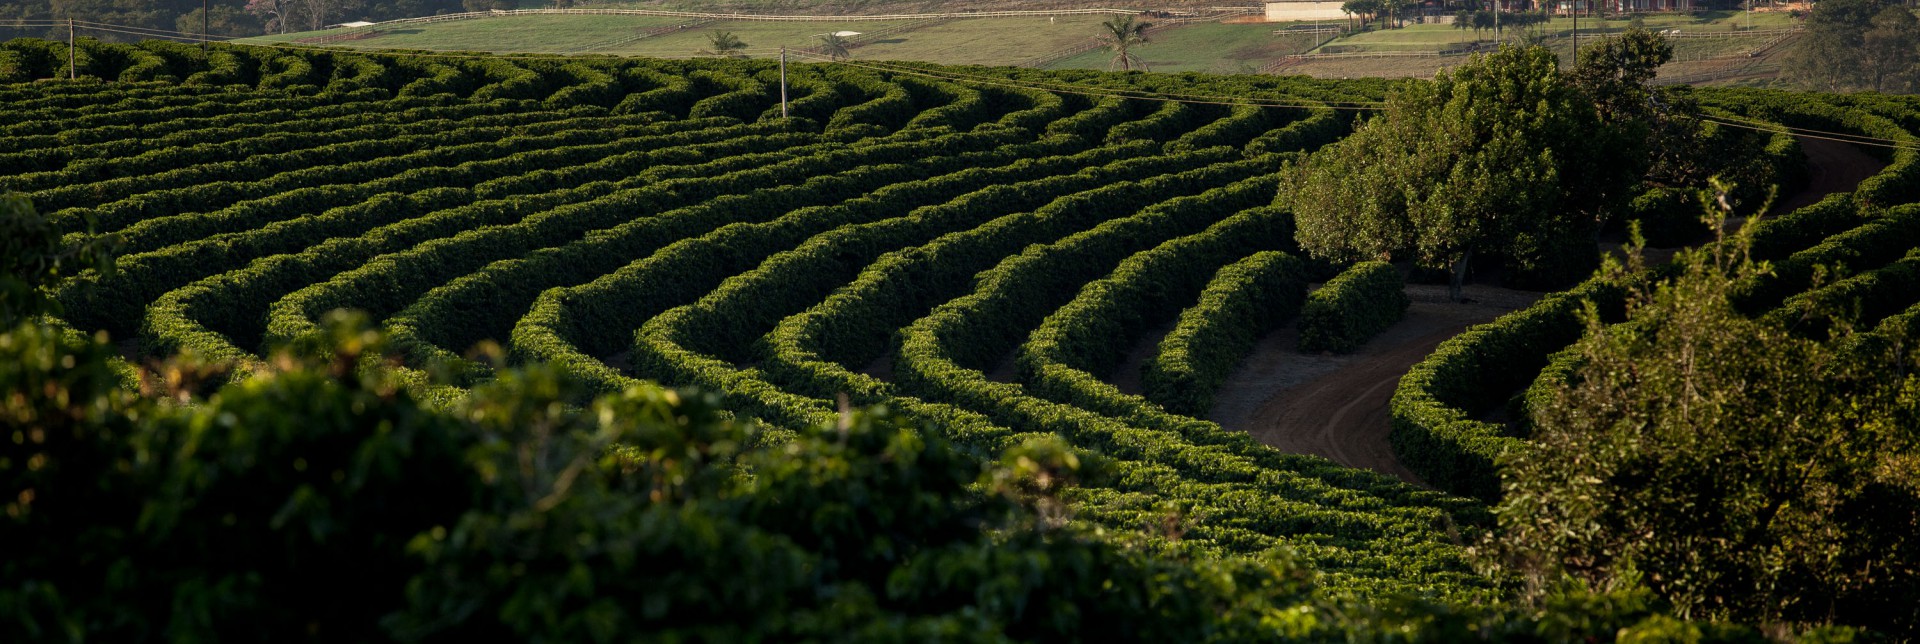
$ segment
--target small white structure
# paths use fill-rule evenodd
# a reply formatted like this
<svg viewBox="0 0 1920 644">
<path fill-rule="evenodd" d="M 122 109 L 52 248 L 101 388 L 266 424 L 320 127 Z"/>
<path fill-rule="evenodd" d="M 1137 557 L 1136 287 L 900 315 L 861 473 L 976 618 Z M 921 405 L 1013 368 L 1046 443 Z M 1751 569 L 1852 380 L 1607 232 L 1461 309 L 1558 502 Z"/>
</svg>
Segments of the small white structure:
<svg viewBox="0 0 1920 644">
<path fill-rule="evenodd" d="M 1265 21 L 1270 22 L 1344 20 L 1349 16 L 1341 10 L 1342 1 L 1309 0 L 1278 0 L 1265 2 Z"/>
<path fill-rule="evenodd" d="M 833 32 L 830 34 L 837 37 L 846 38 L 861 35 L 862 32 L 848 31 L 839 31 Z"/>
<path fill-rule="evenodd" d="M 355 21 L 324 26 L 325 29 L 344 28 L 356 28 L 373 26 L 377 23 L 362 21 Z"/>
</svg>

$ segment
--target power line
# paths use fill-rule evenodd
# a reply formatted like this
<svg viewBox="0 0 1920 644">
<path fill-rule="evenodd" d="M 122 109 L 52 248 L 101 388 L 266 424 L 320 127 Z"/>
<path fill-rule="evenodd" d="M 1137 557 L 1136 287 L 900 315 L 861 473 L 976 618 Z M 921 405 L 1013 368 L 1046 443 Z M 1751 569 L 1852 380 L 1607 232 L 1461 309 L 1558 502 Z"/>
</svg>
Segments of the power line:
<svg viewBox="0 0 1920 644">
<path fill-rule="evenodd" d="M 1728 116 L 1711 117 L 1703 116 L 1706 120 L 1721 119 L 1714 121 L 1730 125 L 1744 125 L 1758 127 L 1770 127 L 1782 129 L 1795 133 L 1800 133 L 1859 139 L 1863 141 L 1876 141 L 1896 144 L 1910 142 L 1910 140 L 1891 139 L 1843 132 L 1838 132 L 1796 127 L 1774 122 Z"/>
<path fill-rule="evenodd" d="M 1839 133 L 1825 133 L 1815 130 L 1808 130 L 1772 123 L 1750 124 L 1710 117 L 1702 116 L 1701 120 L 1712 122 L 1727 126 L 1768 133 L 1789 134 L 1797 137 L 1900 150 L 1920 150 L 1920 146 L 1911 141 L 1904 141 Z"/>
</svg>

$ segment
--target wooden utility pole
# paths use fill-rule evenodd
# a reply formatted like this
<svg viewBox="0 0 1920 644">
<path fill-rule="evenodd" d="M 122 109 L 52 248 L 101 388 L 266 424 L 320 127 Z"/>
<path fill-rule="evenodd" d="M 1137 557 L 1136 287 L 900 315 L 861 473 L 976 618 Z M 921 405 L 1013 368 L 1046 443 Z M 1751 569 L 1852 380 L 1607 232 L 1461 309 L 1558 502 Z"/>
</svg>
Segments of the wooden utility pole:
<svg viewBox="0 0 1920 644">
<path fill-rule="evenodd" d="M 202 51 L 204 57 L 208 52 L 209 44 L 208 42 L 210 33 L 209 24 L 210 26 L 209 0 L 203 0 L 203 21 L 202 44 Z"/>
<path fill-rule="evenodd" d="M 780 55 L 780 91 L 782 115 L 783 120 L 788 118 L 788 100 L 787 77 L 787 56 L 786 47 L 782 45 Z"/>
<path fill-rule="evenodd" d="M 70 80 L 77 80 L 75 60 L 75 50 L 77 45 L 75 35 L 74 20 L 69 18 L 69 64 Z"/>
</svg>

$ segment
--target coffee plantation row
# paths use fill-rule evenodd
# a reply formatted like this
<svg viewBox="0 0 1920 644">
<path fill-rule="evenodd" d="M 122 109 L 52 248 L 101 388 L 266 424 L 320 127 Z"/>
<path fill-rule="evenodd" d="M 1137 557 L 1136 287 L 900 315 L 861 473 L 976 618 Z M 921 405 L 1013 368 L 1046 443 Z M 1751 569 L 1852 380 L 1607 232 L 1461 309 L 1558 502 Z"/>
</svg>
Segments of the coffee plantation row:
<svg viewBox="0 0 1920 644">
<path fill-rule="evenodd" d="M 111 233 L 122 243 L 114 272 L 85 274 L 60 286 L 61 323 L 75 331 L 105 330 L 135 360 L 183 352 L 262 371 L 271 349 L 317 336 L 334 309 L 365 311 L 389 335 L 414 391 L 441 405 L 490 380 L 498 362 L 550 364 L 593 390 L 612 394 L 644 380 L 717 392 L 731 413 L 788 429 L 833 422 L 842 403 L 885 406 L 984 456 L 1051 434 L 1100 457 L 1112 475 L 1067 491 L 1074 520 L 1126 533 L 1179 516 L 1183 528 L 1158 546 L 1194 557 L 1290 551 L 1342 595 L 1404 593 L 1466 603 L 1499 598 L 1498 584 L 1473 571 L 1466 548 L 1499 491 L 1495 459 L 1525 432 L 1480 420 L 1566 367 L 1555 354 L 1579 337 L 1582 298 L 1618 309 L 1619 286 L 1591 281 L 1449 341 L 1403 380 L 1392 406 L 1396 452 L 1437 491 L 1311 456 L 1283 453 L 1202 418 L 1218 385 L 1256 340 L 1305 306 L 1308 286 L 1350 270 L 1309 259 L 1294 245 L 1290 214 L 1273 205 L 1281 164 L 1340 137 L 1390 89 L 1388 82 L 794 63 L 736 60 L 689 61 L 339 53 L 321 50 L 83 42 L 71 65 L 63 43 L 23 40 L 0 44 L 0 189 L 19 191 L 76 239 Z M 1859 189 L 1766 222 L 1755 251 L 1784 269 L 1750 289 L 1751 314 L 1786 316 L 1800 299 L 1866 297 L 1872 324 L 1915 326 L 1920 279 L 1913 255 L 1920 156 L 1909 146 Z M 1920 112 L 1908 99 L 1699 90 L 1710 113 L 1912 143 Z M 1405 302 L 1371 300 L 1384 267 L 1362 263 L 1313 305 L 1312 323 L 1346 346 L 1390 323 Z M 1724 127 L 1709 136 L 1762 162 L 1749 176 L 1791 184 L 1804 173 L 1793 137 Z M 1146 365 L 1145 396 L 1126 394 L 1105 379 L 1151 331 L 1174 327 Z M 1812 288 L 1811 266 L 1837 262 L 1857 277 Z"/>
</svg>

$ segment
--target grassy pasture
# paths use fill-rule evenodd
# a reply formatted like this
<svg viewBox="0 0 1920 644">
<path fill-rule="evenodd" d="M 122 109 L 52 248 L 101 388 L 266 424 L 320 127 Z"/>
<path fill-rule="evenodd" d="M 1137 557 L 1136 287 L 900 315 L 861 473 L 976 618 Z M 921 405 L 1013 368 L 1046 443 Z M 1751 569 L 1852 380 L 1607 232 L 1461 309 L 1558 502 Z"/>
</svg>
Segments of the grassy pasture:
<svg viewBox="0 0 1920 644">
<path fill-rule="evenodd" d="M 354 48 L 543 53 L 585 53 L 674 58 L 690 57 L 709 47 L 709 34 L 716 30 L 730 31 L 748 44 L 748 55 L 768 59 L 781 47 L 802 48 L 817 46 L 819 33 L 853 31 L 877 35 L 855 39 L 855 59 L 987 65 L 1022 65 L 1085 45 L 1097 36 L 1105 16 L 998 17 L 939 20 L 720 21 L 670 33 L 639 38 L 646 30 L 688 23 L 688 18 L 663 16 L 527 15 L 397 26 L 370 37 L 319 43 Z M 1288 55 L 1305 53 L 1319 42 L 1314 35 L 1281 33 L 1290 23 L 1205 23 L 1163 29 L 1136 50 L 1156 72 L 1255 73 L 1266 70 L 1326 77 L 1424 77 L 1464 59 L 1435 55 L 1475 41 L 1491 41 L 1492 34 L 1437 24 L 1415 24 L 1396 29 L 1375 29 L 1332 40 L 1312 53 L 1392 55 L 1387 57 L 1317 59 L 1272 66 Z M 1674 39 L 1676 64 L 1711 63 L 1736 58 L 1773 40 L 1771 33 L 1794 25 L 1786 14 L 1721 11 L 1690 15 L 1647 15 L 1640 18 L 1647 27 L 1727 36 Z M 1572 19 L 1560 18 L 1522 31 L 1508 31 L 1509 39 L 1529 33 L 1557 50 L 1572 50 Z M 1107 69 L 1112 54 L 1096 48 L 1043 63 L 1048 69 Z M 1631 21 L 1618 17 L 1580 19 L 1582 38 L 1623 31 Z M 299 42 L 343 32 L 311 32 L 262 38 L 271 41 Z M 1750 28 L 1766 35 L 1741 35 Z M 1670 73 L 1695 74 L 1675 68 Z"/>
<path fill-rule="evenodd" d="M 567 51 L 633 35 L 641 29 L 668 26 L 685 22 L 683 18 L 646 16 L 593 16 L 530 15 L 505 18 L 462 20 L 399 26 L 382 30 L 375 36 L 326 44 L 343 47 L 456 51 L 520 52 L 550 53 Z M 297 42 L 331 34 L 323 31 L 266 36 L 255 40 L 274 42 Z"/>
<path fill-rule="evenodd" d="M 1312 36 L 1298 34 L 1282 35 L 1273 33 L 1288 25 L 1275 23 L 1204 23 L 1170 29 L 1154 35 L 1149 43 L 1134 50 L 1149 63 L 1153 71 L 1174 72 L 1250 73 L 1278 57 L 1300 53 L 1313 44 Z M 1112 54 L 1104 50 L 1096 50 L 1057 61 L 1047 67 L 1051 69 L 1106 69 Z"/>
<path fill-rule="evenodd" d="M 957 19 L 883 38 L 855 50 L 855 57 L 883 60 L 949 61 L 959 63 L 990 65 L 1012 65 L 1052 52 L 1072 47 L 1088 41 L 1097 34 L 1104 16 L 1079 16 Z"/>
</svg>

